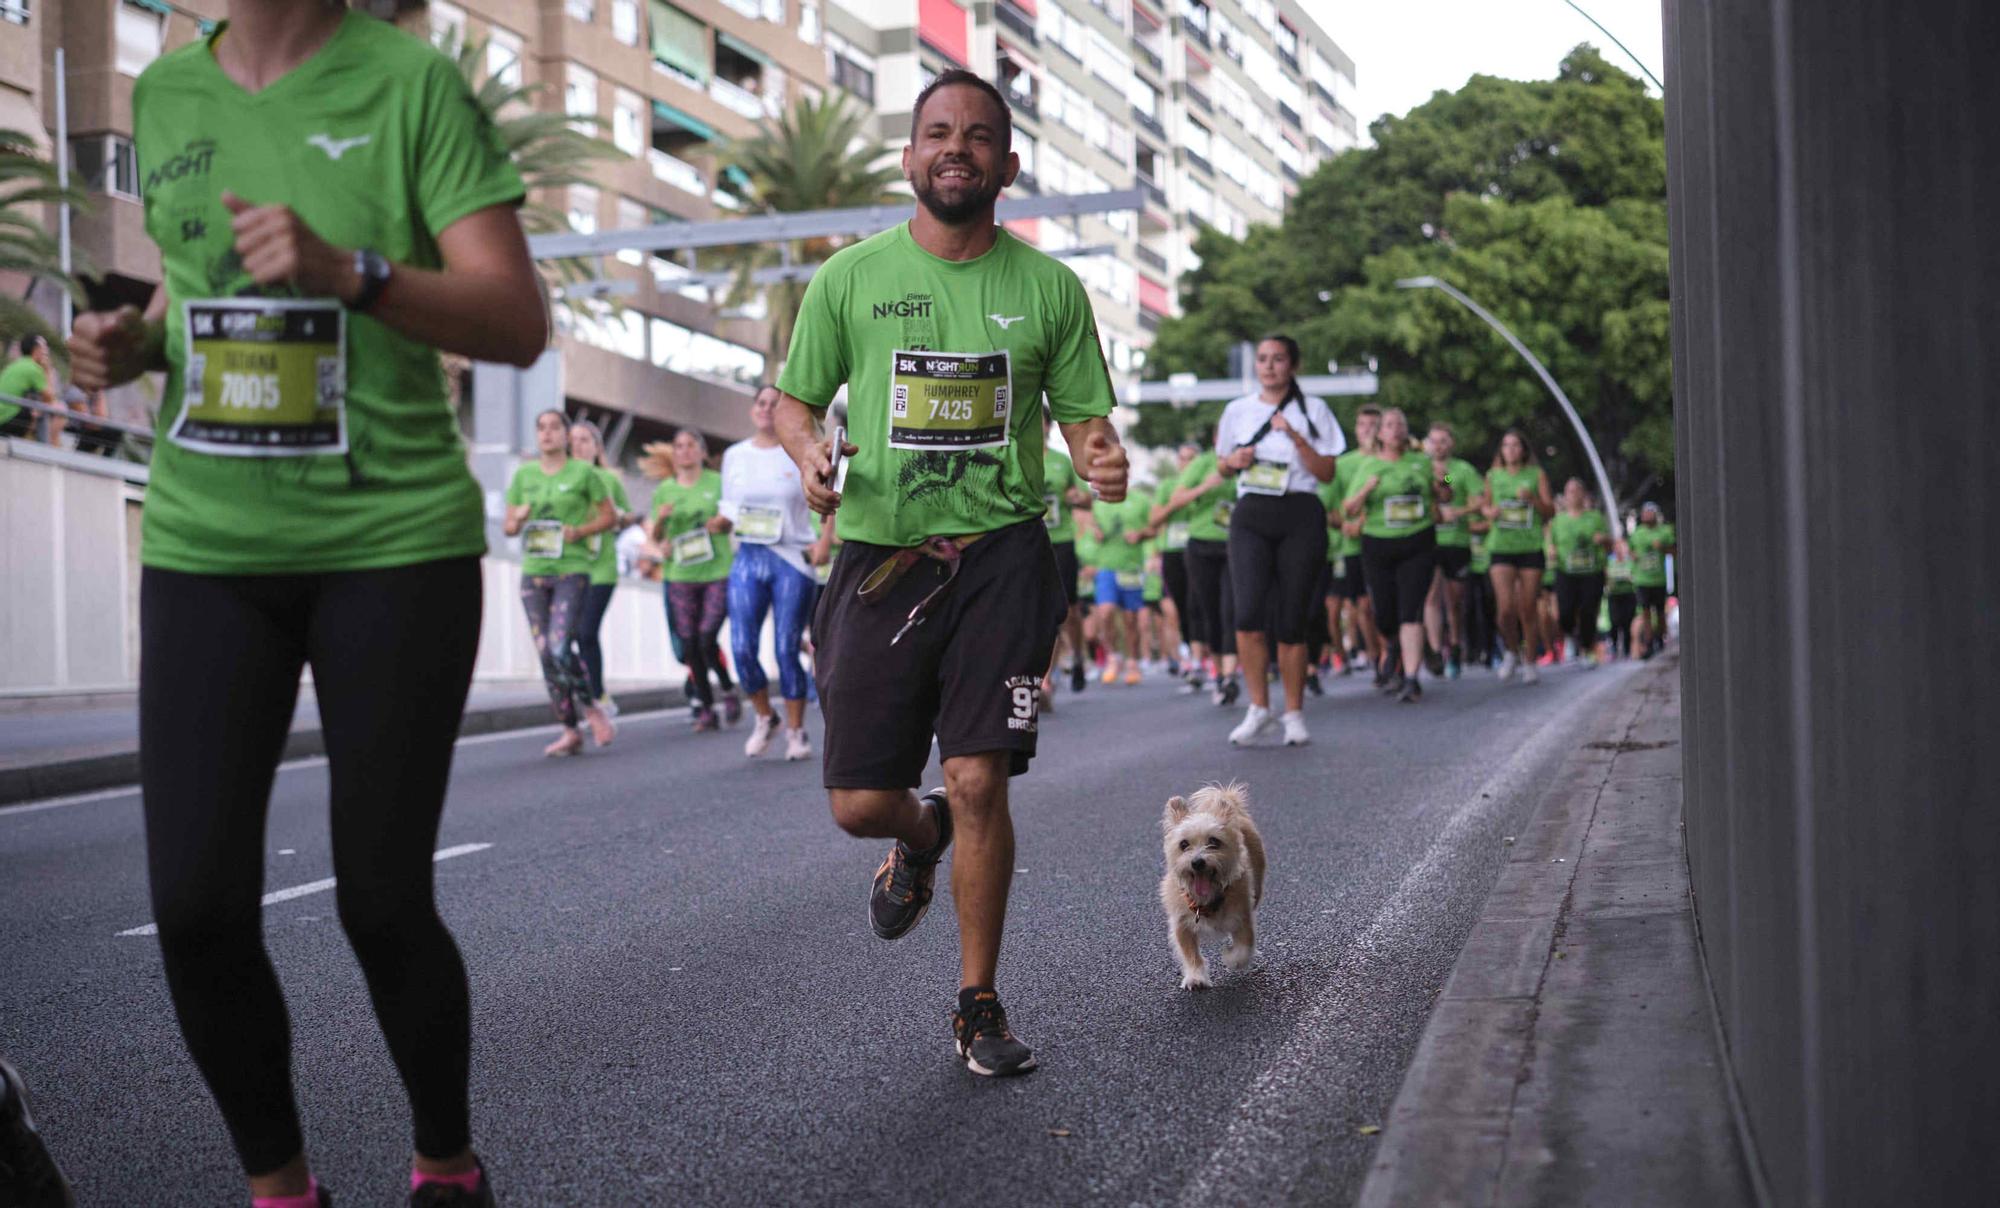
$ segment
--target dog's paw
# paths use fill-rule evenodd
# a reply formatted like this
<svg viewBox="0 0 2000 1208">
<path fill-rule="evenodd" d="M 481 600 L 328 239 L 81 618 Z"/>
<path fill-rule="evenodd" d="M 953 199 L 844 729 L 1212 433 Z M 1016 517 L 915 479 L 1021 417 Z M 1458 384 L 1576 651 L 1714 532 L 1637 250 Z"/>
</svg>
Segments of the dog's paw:
<svg viewBox="0 0 2000 1208">
<path fill-rule="evenodd" d="M 1205 969 L 1195 968 L 1185 968 L 1179 986 L 1184 990 L 1196 990 L 1208 988 L 1212 985 Z"/>
<path fill-rule="evenodd" d="M 1232 941 L 1223 955 L 1224 962 L 1230 969 L 1239 971 L 1249 967 L 1254 957 L 1255 950 L 1253 945 L 1237 944 Z"/>
</svg>

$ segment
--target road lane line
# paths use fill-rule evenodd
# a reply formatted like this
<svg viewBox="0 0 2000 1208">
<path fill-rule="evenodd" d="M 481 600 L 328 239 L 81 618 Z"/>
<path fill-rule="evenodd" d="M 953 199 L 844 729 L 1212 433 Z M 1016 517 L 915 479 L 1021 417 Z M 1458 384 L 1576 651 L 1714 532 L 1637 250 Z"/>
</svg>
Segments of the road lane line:
<svg viewBox="0 0 2000 1208">
<path fill-rule="evenodd" d="M 261 905 L 266 906 L 326 891 L 336 886 L 335 878 L 327 878 L 267 893 L 261 900 Z M 445 848 L 434 853 L 433 863 L 489 849 L 493 845 L 488 843 L 468 843 Z M 150 936 L 158 933 L 157 924 L 148 924 L 116 933 L 118 937 Z"/>
<path fill-rule="evenodd" d="M 1603 675 L 1543 723 L 1533 735 L 1503 756 L 1504 762 L 1450 818 L 1363 931 L 1336 956 L 1326 988 L 1306 1002 L 1290 1037 L 1240 1097 L 1223 1137 L 1184 1188 L 1178 1201 L 1182 1208 L 1205 1208 L 1216 1203 L 1282 1200 L 1315 1148 L 1336 1125 L 1323 1098 L 1340 1090 L 1324 1077 L 1340 1045 L 1353 1042 L 1343 1021 L 1366 1017 L 1373 974 L 1411 950 L 1427 926 L 1420 907 L 1450 893 L 1452 866 L 1481 856 L 1463 845 L 1524 787 L 1535 764 L 1577 740 L 1576 722 L 1601 698 L 1628 680 L 1628 674 Z M 1490 887 L 1472 905 L 1474 918 Z"/>
<path fill-rule="evenodd" d="M 141 789 L 137 784 L 26 803 L 0 805 L 0 819 L 138 795 Z M 525 739 L 557 730 L 560 726 L 548 725 L 460 737 L 454 747 L 478 746 L 513 739 Z M 618 726 L 676 716 L 685 716 L 684 710 L 670 708 L 619 716 Z M 328 762 L 324 755 L 299 758 L 279 764 L 277 771 L 281 773 L 323 767 Z"/>
</svg>

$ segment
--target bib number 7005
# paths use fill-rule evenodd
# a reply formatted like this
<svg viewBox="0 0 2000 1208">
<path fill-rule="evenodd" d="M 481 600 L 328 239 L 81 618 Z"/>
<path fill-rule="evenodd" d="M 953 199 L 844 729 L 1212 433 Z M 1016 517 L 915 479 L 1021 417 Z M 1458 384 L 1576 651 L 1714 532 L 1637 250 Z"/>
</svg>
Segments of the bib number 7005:
<svg viewBox="0 0 2000 1208">
<path fill-rule="evenodd" d="M 276 410 L 281 402 L 280 377 L 276 374 L 224 373 L 221 377 L 221 406 L 246 410 Z"/>
</svg>

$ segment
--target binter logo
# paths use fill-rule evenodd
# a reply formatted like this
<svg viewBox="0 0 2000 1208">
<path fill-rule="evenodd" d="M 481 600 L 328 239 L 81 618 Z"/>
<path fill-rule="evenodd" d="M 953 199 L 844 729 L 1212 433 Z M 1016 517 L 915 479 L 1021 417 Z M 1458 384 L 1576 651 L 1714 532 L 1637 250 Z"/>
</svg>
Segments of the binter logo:
<svg viewBox="0 0 2000 1208">
<path fill-rule="evenodd" d="M 1008 329 L 1012 324 L 1023 320 L 1026 315 L 1004 316 L 996 313 L 986 316 L 1004 331 Z"/>
<path fill-rule="evenodd" d="M 328 134 L 321 133 L 310 136 L 306 141 L 309 145 L 318 147 L 326 153 L 331 160 L 338 161 L 349 150 L 368 143 L 372 140 L 372 135 L 365 135 L 344 139 L 337 139 Z"/>
</svg>

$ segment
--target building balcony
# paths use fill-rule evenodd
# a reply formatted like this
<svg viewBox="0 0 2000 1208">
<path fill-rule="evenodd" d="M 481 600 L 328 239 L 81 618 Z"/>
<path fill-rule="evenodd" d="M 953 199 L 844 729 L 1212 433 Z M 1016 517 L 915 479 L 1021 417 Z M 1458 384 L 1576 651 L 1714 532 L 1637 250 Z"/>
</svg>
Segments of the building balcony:
<svg viewBox="0 0 2000 1208">
<path fill-rule="evenodd" d="M 1156 181 L 1141 173 L 1135 173 L 1135 181 L 1142 190 L 1149 201 L 1163 208 L 1167 207 L 1168 201 L 1165 191 Z"/>
<path fill-rule="evenodd" d="M 1156 118 L 1145 113 L 1136 106 L 1132 106 L 1131 110 L 1134 123 L 1164 142 L 1167 136 L 1163 126 Z"/>
<path fill-rule="evenodd" d="M 1040 46 L 1035 19 L 1009 0 L 996 0 L 995 15 L 998 23 L 1012 35 L 1033 46 Z"/>
<path fill-rule="evenodd" d="M 1206 175 L 1214 177 L 1214 170 L 1212 164 L 1207 158 L 1183 146 L 1182 153 L 1187 163 L 1197 168 Z"/>
<path fill-rule="evenodd" d="M 1311 138 L 1312 149 L 1323 159 L 1334 158 L 1339 152 L 1329 143 L 1316 135 Z"/>
<path fill-rule="evenodd" d="M 1160 328 L 1161 318 L 1149 309 L 1141 308 L 1137 315 L 1139 325 L 1150 334 L 1156 334 Z"/>
<path fill-rule="evenodd" d="M 1156 73 L 1164 73 L 1164 63 L 1161 55 L 1135 35 L 1132 41 L 1135 62 L 1148 67 Z"/>
<path fill-rule="evenodd" d="M 1301 67 L 1296 54 L 1279 46 L 1277 50 L 1277 56 L 1282 64 L 1296 71 Z"/>
<path fill-rule="evenodd" d="M 1011 188 L 1020 192 L 1031 194 L 1038 194 L 1042 191 L 1038 181 L 1031 171 L 1022 170 L 1017 175 Z"/>
<path fill-rule="evenodd" d="M 1302 128 L 1303 124 L 1300 114 L 1283 101 L 1279 101 L 1277 105 L 1281 118 L 1286 122 L 1295 127 Z"/>
<path fill-rule="evenodd" d="M 1300 172 L 1288 164 L 1280 163 L 1281 171 L 1286 179 L 1296 183 L 1301 179 Z"/>
<path fill-rule="evenodd" d="M 1145 234 L 1155 234 L 1171 230 L 1174 224 L 1163 200 L 1156 205 L 1150 203 L 1141 207 L 1139 218 L 1139 230 Z"/>
<path fill-rule="evenodd" d="M 1210 36 L 1207 31 L 1193 24 L 1184 18 L 1176 17 L 1175 22 L 1175 28 L 1191 41 L 1195 42 L 1204 48 L 1212 48 Z"/>
<path fill-rule="evenodd" d="M 1165 275 L 1168 271 L 1168 265 L 1165 256 L 1142 244 L 1135 245 L 1135 256 L 1140 264 L 1152 269 L 1158 274 Z"/>
<path fill-rule="evenodd" d="M 1207 114 L 1213 114 L 1213 105 L 1207 94 L 1201 89 L 1191 82 L 1182 84 L 1183 96 L 1194 107 Z"/>
<path fill-rule="evenodd" d="M 1007 95 L 1008 105 L 1015 116 L 1024 116 L 1039 122 L 1039 107 L 1037 97 L 1033 94 L 1015 94 L 1010 91 Z"/>
<path fill-rule="evenodd" d="M 709 81 L 708 92 L 711 97 L 724 107 L 752 121 L 757 121 L 766 116 L 765 101 L 758 94 L 717 76 Z"/>
<path fill-rule="evenodd" d="M 647 159 L 653 175 L 659 181 L 699 197 L 708 197 L 710 190 L 706 178 L 698 167 L 659 148 L 653 148 L 648 151 Z"/>
<path fill-rule="evenodd" d="M 1327 106 L 1337 111 L 1339 107 L 1339 103 L 1329 89 L 1320 81 L 1314 80 L 1311 85 L 1313 92 L 1323 100 Z"/>
</svg>

